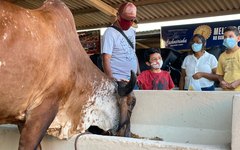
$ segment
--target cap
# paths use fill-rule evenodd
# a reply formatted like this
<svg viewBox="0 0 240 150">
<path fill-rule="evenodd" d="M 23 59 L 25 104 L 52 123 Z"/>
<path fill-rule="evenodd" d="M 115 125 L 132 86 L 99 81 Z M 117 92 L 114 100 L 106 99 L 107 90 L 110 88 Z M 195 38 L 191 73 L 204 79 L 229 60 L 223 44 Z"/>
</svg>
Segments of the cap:
<svg viewBox="0 0 240 150">
<path fill-rule="evenodd" d="M 128 3 L 124 3 L 119 7 L 118 12 L 121 17 L 127 20 L 132 20 L 136 18 L 136 14 L 137 10 L 136 6 L 132 3 L 130 2 L 126 2 Z"/>
</svg>

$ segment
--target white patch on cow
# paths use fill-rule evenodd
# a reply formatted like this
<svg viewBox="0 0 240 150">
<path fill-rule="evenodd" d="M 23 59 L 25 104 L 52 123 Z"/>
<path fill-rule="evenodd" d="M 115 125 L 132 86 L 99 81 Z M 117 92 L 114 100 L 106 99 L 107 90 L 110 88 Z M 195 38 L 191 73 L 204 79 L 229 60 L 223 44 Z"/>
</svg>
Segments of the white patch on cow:
<svg viewBox="0 0 240 150">
<path fill-rule="evenodd" d="M 8 36 L 7 33 L 4 33 L 3 38 L 3 40 L 6 40 Z"/>
<path fill-rule="evenodd" d="M 20 113 L 17 117 L 16 115 L 16 119 L 20 120 L 24 120 L 26 116 L 26 114 L 24 113 Z"/>
<path fill-rule="evenodd" d="M 25 27 L 24 30 L 29 34 L 31 34 L 31 32 L 29 28 L 27 27 Z"/>
<path fill-rule="evenodd" d="M 35 37 L 35 33 L 31 31 L 32 32 L 30 32 L 32 37 Z"/>
<path fill-rule="evenodd" d="M 7 24 L 3 19 L 2 24 L 3 26 L 7 26 Z"/>
<path fill-rule="evenodd" d="M 84 130 L 88 129 L 91 126 L 97 126 L 102 129 L 106 131 L 110 129 L 116 130 L 118 126 L 119 118 L 119 109 L 117 100 L 116 96 L 115 87 L 114 83 L 108 80 L 103 80 L 100 85 L 97 86 L 96 83 L 93 83 L 93 87 L 95 88 L 92 96 L 90 97 L 87 105 L 85 105 L 84 113 L 82 114 L 86 114 L 83 117 L 84 122 L 83 126 Z"/>
<path fill-rule="evenodd" d="M 37 17 L 36 16 L 32 16 L 33 20 L 34 21 L 38 21 Z"/>
<path fill-rule="evenodd" d="M 71 119 L 67 117 L 65 111 L 60 111 L 59 113 L 58 111 L 58 115 L 55 118 L 51 125 L 50 125 L 49 129 L 52 129 L 49 131 L 48 129 L 48 134 L 58 137 L 60 139 L 65 139 L 69 138 L 70 134 L 69 136 L 70 133 L 69 133 L 72 127 Z"/>
<path fill-rule="evenodd" d="M 29 18 L 32 17 L 28 14 L 25 15 Z"/>
<path fill-rule="evenodd" d="M 0 67 L 5 66 L 6 66 L 6 62 L 4 61 L 0 61 Z"/>
<path fill-rule="evenodd" d="M 72 123 L 69 121 L 68 120 L 64 126 L 64 128 L 61 128 L 61 133 L 60 131 L 61 134 L 59 136 L 60 139 L 64 139 L 65 138 L 66 139 L 69 134 L 68 131 L 69 133 L 69 131 L 72 127 Z"/>
<path fill-rule="evenodd" d="M 30 34 L 32 38 L 37 38 L 37 32 L 32 30 L 28 27 L 25 27 L 24 29 L 25 33 L 26 31 L 29 36 Z"/>
</svg>

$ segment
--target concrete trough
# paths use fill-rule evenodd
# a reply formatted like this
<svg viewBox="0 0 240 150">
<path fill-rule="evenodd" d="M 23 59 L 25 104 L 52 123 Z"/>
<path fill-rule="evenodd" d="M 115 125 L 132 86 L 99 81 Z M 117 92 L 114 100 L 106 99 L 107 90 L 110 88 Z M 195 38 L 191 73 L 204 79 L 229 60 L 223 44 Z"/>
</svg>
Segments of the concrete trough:
<svg viewBox="0 0 240 150">
<path fill-rule="evenodd" d="M 131 120 L 131 129 L 133 133 L 145 138 L 143 139 L 128 138 L 93 135 L 84 135 L 79 138 L 76 145 L 79 150 L 163 150 L 240 150 L 240 133 L 239 129 L 240 125 L 240 95 L 236 92 L 219 91 L 209 92 L 179 91 L 134 91 L 137 98 L 137 103 L 134 109 Z M 17 149 L 19 136 L 16 126 L 10 125 L 0 125 L 0 149 L 12 150 Z M 45 136 L 42 143 L 43 150 L 59 150 L 74 149 L 75 136 L 68 140 L 59 140 L 53 137 Z M 148 139 L 157 137 L 162 138 L 165 140 L 163 141 L 151 140 Z"/>
</svg>

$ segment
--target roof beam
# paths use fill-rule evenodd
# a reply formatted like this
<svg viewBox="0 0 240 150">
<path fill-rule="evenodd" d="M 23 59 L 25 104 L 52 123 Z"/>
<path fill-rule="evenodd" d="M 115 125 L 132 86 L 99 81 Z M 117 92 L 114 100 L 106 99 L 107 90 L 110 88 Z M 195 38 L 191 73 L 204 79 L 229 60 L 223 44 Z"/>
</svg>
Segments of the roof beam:
<svg viewBox="0 0 240 150">
<path fill-rule="evenodd" d="M 89 8 L 87 9 L 75 9 L 70 11 L 74 14 L 72 15 L 79 15 L 91 13 L 94 13 L 98 11 L 96 8 Z"/>
<path fill-rule="evenodd" d="M 104 13 L 109 16 L 116 16 L 117 12 L 117 10 L 109 5 L 100 0 L 84 0 L 84 1 L 93 6 Z"/>
<path fill-rule="evenodd" d="M 178 1 L 183 1 L 181 0 L 143 0 L 139 1 L 133 3 L 137 6 L 141 6 L 146 5 L 144 6 L 149 5 L 158 4 L 162 3 L 166 3 Z"/>
<path fill-rule="evenodd" d="M 74 16 L 75 15 L 79 15 L 89 13 L 93 13 L 98 11 L 99 10 L 103 12 L 101 9 L 94 5 L 102 4 L 98 6 L 102 6 L 101 5 L 103 6 L 108 5 L 105 7 L 110 7 L 110 9 L 114 9 L 117 10 L 114 8 L 118 8 L 120 4 L 115 5 L 111 6 L 107 4 L 100 0 L 83 0 L 86 2 L 95 7 L 91 8 L 85 9 L 81 9 L 71 10 Z M 179 1 L 183 1 L 181 0 L 140 0 L 142 1 L 132 2 L 137 6 L 142 6 L 164 3 Z"/>
<path fill-rule="evenodd" d="M 139 42 L 136 42 L 136 44 L 142 48 L 150 48 L 150 47 L 146 45 Z"/>
<path fill-rule="evenodd" d="M 240 12 L 240 10 L 230 10 L 226 11 L 222 11 L 207 13 L 198 14 L 190 15 L 178 16 L 172 17 L 160 18 L 145 20 L 139 20 L 139 22 L 144 23 L 149 23 L 158 22 L 169 21 L 176 20 L 191 19 L 198 18 L 207 17 L 220 16 L 224 15 L 239 14 Z"/>
<path fill-rule="evenodd" d="M 139 20 L 139 22 L 144 23 L 156 22 L 169 21 L 176 20 L 189 19 L 205 17 L 219 16 L 226 15 L 235 14 L 239 14 L 240 12 L 240 10 L 238 9 L 236 10 L 222 11 L 207 13 L 191 15 L 183 15 L 174 17 L 160 18 L 145 20 Z M 105 26 L 106 27 L 110 25 L 108 24 L 101 24 L 103 25 L 95 26 L 78 26 L 77 24 L 77 29 L 82 29 L 80 30 L 87 29 L 91 29 L 103 27 Z"/>
</svg>

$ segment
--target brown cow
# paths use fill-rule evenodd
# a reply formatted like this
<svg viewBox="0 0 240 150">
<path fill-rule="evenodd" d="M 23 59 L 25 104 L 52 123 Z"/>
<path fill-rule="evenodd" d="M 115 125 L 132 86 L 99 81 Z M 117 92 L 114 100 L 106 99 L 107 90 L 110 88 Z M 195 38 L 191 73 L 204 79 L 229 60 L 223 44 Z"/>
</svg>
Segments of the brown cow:
<svg viewBox="0 0 240 150">
<path fill-rule="evenodd" d="M 61 139 L 66 139 L 77 133 L 84 133 L 91 126 L 97 126 L 105 131 L 111 130 L 114 135 L 128 136 L 131 112 L 135 103 L 135 98 L 132 92 L 136 78 L 132 72 L 130 83 L 125 86 L 118 84 L 100 71 L 91 61 L 79 42 L 78 36 L 75 29 L 75 25 L 73 17 L 66 5 L 59 0 L 48 0 L 41 8 L 34 10 L 25 9 L 14 5 L 4 1 L 0 0 L 0 102 L 0 124 L 17 124 L 19 128 L 20 134 L 19 149 L 31 150 L 37 148 L 46 132 Z"/>
</svg>

